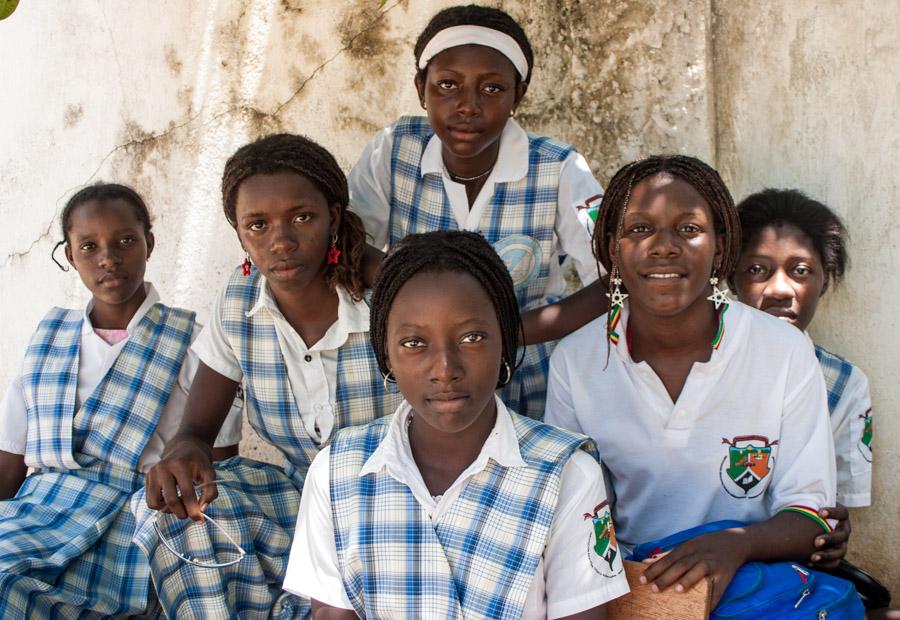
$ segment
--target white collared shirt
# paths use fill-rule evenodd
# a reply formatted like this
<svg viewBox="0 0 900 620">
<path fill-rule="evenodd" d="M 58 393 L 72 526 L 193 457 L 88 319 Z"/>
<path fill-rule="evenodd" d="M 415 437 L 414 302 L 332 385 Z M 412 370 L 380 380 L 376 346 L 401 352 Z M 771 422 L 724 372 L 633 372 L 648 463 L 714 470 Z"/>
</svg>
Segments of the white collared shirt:
<svg viewBox="0 0 900 620">
<path fill-rule="evenodd" d="M 607 578 L 594 569 L 589 558 L 593 541 L 593 523 L 584 517 L 607 498 L 600 466 L 590 455 L 578 449 L 562 470 L 557 511 L 552 522 L 548 541 L 527 597 L 522 620 L 563 617 L 596 607 L 629 591 L 619 556 L 613 564 L 618 574 Z M 284 585 L 284 590 L 347 610 L 353 608 L 344 589 L 337 558 L 329 491 L 330 469 L 330 446 L 316 456 L 307 475 Z M 386 437 L 364 465 L 358 475 L 384 470 L 398 481 L 408 486 L 416 499 L 432 520 L 437 521 L 453 506 L 469 479 L 481 472 L 491 459 L 507 468 L 527 466 L 522 458 L 511 417 L 504 404 L 497 398 L 497 422 L 477 458 L 440 497 L 431 497 L 412 455 L 407 432 L 407 420 L 411 412 L 411 406 L 404 401 L 393 416 Z"/>
<path fill-rule="evenodd" d="M 660 378 L 646 362 L 633 362 L 627 343 L 627 307 L 617 327 L 618 341 L 609 351 L 605 315 L 563 338 L 551 356 L 545 421 L 594 437 L 608 473 L 618 537 L 628 547 L 715 520 L 734 519 L 752 523 L 763 522 L 785 507 L 798 505 L 816 509 L 833 505 L 835 498 L 835 464 L 824 382 L 811 344 L 797 329 L 775 318 L 733 301 L 723 316 L 724 333 L 709 361 L 694 364 L 677 400 L 673 403 Z M 751 444 L 770 449 L 768 461 L 759 453 L 758 468 L 750 472 L 732 464 L 731 444 L 738 448 Z M 731 478 L 729 471 L 751 488 L 747 492 Z M 741 476 L 764 472 L 757 483 Z"/>
<path fill-rule="evenodd" d="M 550 274 L 544 296 L 561 296 L 566 288 L 559 260 L 560 254 L 565 253 L 572 257 L 582 283 L 587 285 L 597 279 L 597 266 L 592 254 L 590 234 L 578 215 L 592 205 L 599 204 L 603 191 L 583 157 L 573 150 L 562 164 L 560 171 L 556 220 L 553 241 L 554 252 L 549 261 Z M 441 141 L 435 133 L 427 144 L 421 161 L 420 174 L 437 173 L 442 177 L 444 188 L 459 229 L 477 232 L 484 212 L 492 199 L 495 184 L 521 180 L 528 172 L 529 145 L 527 133 L 513 119 L 509 119 L 501 135 L 497 161 L 470 209 L 464 185 L 451 180 L 443 162 Z M 361 217 L 375 247 L 386 248 L 389 238 L 391 178 L 391 158 L 393 143 L 393 127 L 388 127 L 377 134 L 367 145 L 348 176 L 352 210 Z"/>
<path fill-rule="evenodd" d="M 78 366 L 78 383 L 76 393 L 76 411 L 89 398 L 115 361 L 127 342 L 127 338 L 111 346 L 94 331 L 90 318 L 93 305 L 91 300 L 84 311 Z M 145 472 L 159 461 L 166 444 L 176 433 L 180 424 L 193 378 L 199 366 L 197 356 L 188 349 L 173 390 L 160 416 L 156 429 L 142 452 L 138 464 L 138 471 Z M 13 381 L 0 404 L 0 449 L 14 454 L 25 454 L 27 434 L 27 411 L 22 384 L 21 370 Z M 216 448 L 239 444 L 241 436 L 241 402 L 238 398 L 233 405 L 215 443 Z M 151 283 L 145 283 L 146 298 L 128 324 L 126 330 L 130 335 L 152 306 L 160 301 L 160 296 Z M 201 331 L 201 326 L 195 323 L 191 337 L 194 341 Z"/>
<path fill-rule="evenodd" d="M 276 333 L 287 371 L 289 383 L 306 432 L 316 443 L 324 443 L 330 436 L 334 426 L 338 351 L 352 333 L 364 333 L 369 331 L 369 308 L 365 301 L 354 301 L 347 291 L 338 285 L 338 317 L 318 342 L 309 347 L 282 314 L 266 283 L 265 277 L 261 277 L 258 301 L 246 316 L 251 317 L 259 312 L 267 312 L 272 316 Z M 208 367 L 231 380 L 240 382 L 244 375 L 222 324 L 224 289 L 217 299 L 210 323 L 203 331 L 193 346 L 194 351 Z"/>
</svg>

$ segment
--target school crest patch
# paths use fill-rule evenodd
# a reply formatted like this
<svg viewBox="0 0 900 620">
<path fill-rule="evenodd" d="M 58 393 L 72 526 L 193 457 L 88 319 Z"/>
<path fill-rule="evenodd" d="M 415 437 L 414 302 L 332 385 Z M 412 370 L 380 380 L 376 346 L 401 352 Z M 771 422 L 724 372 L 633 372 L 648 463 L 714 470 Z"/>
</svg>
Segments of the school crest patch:
<svg viewBox="0 0 900 620">
<path fill-rule="evenodd" d="M 615 561 L 619 553 L 610 511 L 607 500 L 594 507 L 592 513 L 584 513 L 584 520 L 591 520 L 593 527 L 593 532 L 589 535 L 587 555 L 590 564 L 597 573 L 609 578 L 619 575 L 624 570 L 620 561 L 617 566 Z"/>
<path fill-rule="evenodd" d="M 767 437 L 756 435 L 736 436 L 731 440 L 723 438 L 722 443 L 728 445 L 728 452 L 725 456 L 720 466 L 720 479 L 723 487 L 728 494 L 737 498 L 756 498 L 765 491 L 766 485 L 761 483 L 770 473 L 775 461 L 772 448 L 778 444 L 777 440 L 770 442 Z"/>
<path fill-rule="evenodd" d="M 858 417 L 864 421 L 863 431 L 857 445 L 860 452 L 866 461 L 872 463 L 873 420 L 872 409 L 870 408 L 863 414 Z"/>
<path fill-rule="evenodd" d="M 526 235 L 510 235 L 499 240 L 492 245 L 494 249 L 505 264 L 509 272 L 515 288 L 518 289 L 529 286 L 534 279 L 538 276 L 543 260 L 541 247 L 535 239 Z"/>
</svg>

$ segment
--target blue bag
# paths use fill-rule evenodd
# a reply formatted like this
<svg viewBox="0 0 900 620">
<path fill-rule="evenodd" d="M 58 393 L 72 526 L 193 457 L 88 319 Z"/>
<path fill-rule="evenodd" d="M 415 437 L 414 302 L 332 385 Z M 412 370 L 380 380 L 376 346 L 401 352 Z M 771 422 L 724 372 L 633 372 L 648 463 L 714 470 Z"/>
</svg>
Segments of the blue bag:
<svg viewBox="0 0 900 620">
<path fill-rule="evenodd" d="M 851 582 L 789 562 L 772 563 L 751 562 L 742 566 L 737 572 L 710 616 L 710 620 L 758 620 L 764 618 L 834 620 L 859 620 L 865 617 L 865 609 L 856 590 Z M 737 521 L 717 521 L 686 530 L 658 540 L 638 545 L 628 559 L 639 561 L 674 548 L 684 542 L 703 534 L 746 525 Z"/>
</svg>

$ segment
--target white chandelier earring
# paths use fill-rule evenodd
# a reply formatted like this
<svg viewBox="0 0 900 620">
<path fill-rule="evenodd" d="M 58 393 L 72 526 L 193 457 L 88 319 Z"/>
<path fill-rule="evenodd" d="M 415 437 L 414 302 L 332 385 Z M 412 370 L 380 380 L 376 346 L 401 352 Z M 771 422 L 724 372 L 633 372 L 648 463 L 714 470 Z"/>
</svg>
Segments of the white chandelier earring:
<svg viewBox="0 0 900 620">
<path fill-rule="evenodd" d="M 606 295 L 610 301 L 610 309 L 623 306 L 624 302 L 628 298 L 628 294 L 622 292 L 621 287 L 622 281 L 618 274 L 618 270 L 614 268 L 611 275 L 610 283 L 613 287 L 611 293 L 606 293 Z"/>
<path fill-rule="evenodd" d="M 714 273 L 709 281 L 712 287 L 712 294 L 706 298 L 713 303 L 716 310 L 719 310 L 721 306 L 729 304 L 730 300 L 727 294 L 727 289 L 723 288 L 722 289 L 718 288 L 719 279 Z"/>
</svg>

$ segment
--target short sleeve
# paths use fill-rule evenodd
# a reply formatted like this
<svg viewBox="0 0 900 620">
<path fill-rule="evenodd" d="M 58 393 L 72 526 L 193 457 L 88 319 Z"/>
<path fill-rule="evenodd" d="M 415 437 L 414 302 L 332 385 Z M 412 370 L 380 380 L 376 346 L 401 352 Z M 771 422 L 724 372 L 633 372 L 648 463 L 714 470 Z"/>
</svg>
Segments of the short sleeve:
<svg viewBox="0 0 900 620">
<path fill-rule="evenodd" d="M 837 468 L 837 501 L 849 507 L 864 507 L 870 505 L 871 501 L 873 414 L 867 378 L 859 368 L 854 367 L 839 400 L 831 414 L 831 421 L 834 437 Z"/>
<path fill-rule="evenodd" d="M 836 483 L 834 445 L 828 413 L 825 384 L 819 365 L 811 347 L 797 347 L 790 361 L 787 382 L 787 393 L 782 411 L 782 425 L 773 479 L 766 493 L 771 515 L 790 506 L 800 506 L 817 510 L 825 506 L 834 506 Z"/>
<path fill-rule="evenodd" d="M 225 377 L 237 382 L 242 380 L 243 374 L 237 358 L 225 333 L 222 323 L 222 305 L 224 301 L 225 289 L 223 289 L 216 300 L 209 324 L 202 328 L 199 335 L 190 347 L 199 360 L 211 369 Z"/>
<path fill-rule="evenodd" d="M 579 450 L 571 458 L 563 470 L 559 501 L 544 556 L 545 564 L 547 612 L 548 619 L 564 617 L 597 607 L 630 591 L 624 571 L 622 555 L 618 547 L 600 465 L 588 454 Z"/>
<path fill-rule="evenodd" d="M 283 589 L 296 595 L 314 599 L 324 604 L 343 609 L 352 609 L 352 605 L 347 597 L 339 569 L 330 501 L 329 484 L 330 447 L 326 447 L 315 458 L 309 470 L 305 481 Z"/>
<path fill-rule="evenodd" d="M 15 454 L 25 454 L 27 435 L 27 412 L 22 385 L 22 376 L 18 374 L 10 384 L 0 404 L 0 450 Z"/>
<path fill-rule="evenodd" d="M 591 247 L 591 236 L 592 228 L 587 225 L 591 213 L 595 214 L 603 195 L 603 190 L 593 175 L 584 157 L 573 151 L 563 163 L 560 172 L 557 209 L 556 232 L 562 251 L 572 257 L 582 283 L 586 285 L 598 278 L 597 266 Z"/>
<path fill-rule="evenodd" d="M 350 197 L 350 209 L 362 219 L 367 233 L 371 238 L 371 245 L 380 249 L 386 249 L 388 242 L 388 226 L 390 213 L 391 159 L 393 145 L 392 126 L 378 133 L 366 146 L 348 176 L 348 182 Z"/>
<path fill-rule="evenodd" d="M 564 353 L 564 349 L 558 346 L 551 355 L 548 374 L 548 386 L 545 407 L 544 422 L 575 432 L 584 433 L 577 417 L 571 395 L 567 365 Z"/>
</svg>

